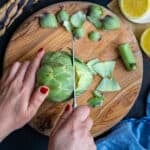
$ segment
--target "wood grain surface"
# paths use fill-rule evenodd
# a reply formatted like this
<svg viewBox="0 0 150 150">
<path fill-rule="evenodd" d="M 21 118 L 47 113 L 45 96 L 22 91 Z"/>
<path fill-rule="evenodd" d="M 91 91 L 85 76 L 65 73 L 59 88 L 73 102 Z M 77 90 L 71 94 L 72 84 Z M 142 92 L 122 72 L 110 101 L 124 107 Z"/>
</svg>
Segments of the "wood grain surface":
<svg viewBox="0 0 150 150">
<path fill-rule="evenodd" d="M 119 92 L 108 93 L 104 93 L 105 101 L 102 107 L 95 108 L 91 108 L 91 116 L 94 120 L 94 124 L 91 133 L 92 131 L 93 136 L 97 136 L 101 134 L 112 127 L 122 119 L 126 115 L 133 105 L 136 99 L 140 89 L 142 81 L 143 67 L 143 62 L 141 53 L 137 42 L 135 37 L 133 33 L 126 23 L 121 19 L 121 28 L 117 30 L 111 31 L 99 31 L 102 35 L 102 40 L 98 42 L 93 42 L 89 40 L 87 36 L 79 40 L 76 40 L 75 46 L 76 52 L 76 56 L 85 61 L 95 58 L 99 58 L 101 60 L 113 60 L 117 61 L 115 69 L 114 74 L 115 79 L 119 82 L 122 88 Z M 71 14 L 79 10 L 86 11 L 88 7 L 92 3 L 80 2 L 66 2 L 62 3 L 59 3 L 43 9 L 34 14 L 25 21 L 15 33 L 12 37 L 7 48 L 5 59 L 4 68 L 6 68 L 16 61 L 22 61 L 33 58 L 39 48 L 43 47 L 45 51 L 54 51 L 71 47 L 71 34 L 65 31 L 63 27 L 60 26 L 56 29 L 44 29 L 40 28 L 39 23 L 39 16 L 46 12 L 51 12 L 55 13 L 63 7 Z M 69 102 L 61 103 L 51 103 L 46 100 L 40 108 L 36 115 L 29 124 L 38 131 L 43 134 L 48 135 L 54 126 L 65 107 L 67 103 L 72 103 L 71 99 Z M 136 71 L 128 72 L 125 68 L 121 60 L 118 55 L 118 51 L 117 48 L 119 43 L 129 42 L 131 45 L 135 55 L 137 62 L 138 67 Z M 99 76 L 95 76 L 93 83 L 87 91 L 83 94 L 77 98 L 78 105 L 83 105 L 87 104 L 87 100 L 92 96 L 92 92 L 95 88 L 99 82 L 101 80 Z M 84 25 L 87 34 L 91 31 L 96 29 L 88 21 Z M 105 14 L 115 15 L 107 9 L 103 8 Z"/>
</svg>

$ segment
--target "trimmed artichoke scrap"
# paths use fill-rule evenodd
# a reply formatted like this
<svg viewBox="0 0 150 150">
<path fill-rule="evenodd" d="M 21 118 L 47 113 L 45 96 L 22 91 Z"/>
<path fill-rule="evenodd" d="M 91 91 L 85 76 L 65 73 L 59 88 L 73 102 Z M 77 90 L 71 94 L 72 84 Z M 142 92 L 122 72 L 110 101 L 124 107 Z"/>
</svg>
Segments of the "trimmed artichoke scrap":
<svg viewBox="0 0 150 150">
<path fill-rule="evenodd" d="M 50 91 L 48 98 L 49 101 L 58 102 L 62 102 L 67 100 L 72 96 L 73 88 L 73 69 L 71 57 L 67 52 L 59 51 L 55 52 L 48 52 L 44 57 L 40 68 L 37 73 L 37 82 L 38 86 L 43 85 L 45 85 L 49 87 Z M 77 90 L 76 94 L 79 95 L 86 91 L 89 86 L 91 85 L 93 78 L 92 74 L 91 73 L 85 63 L 82 62 L 77 59 L 76 58 L 75 64 L 76 62 L 76 73 L 77 77 L 76 80 Z"/>
<path fill-rule="evenodd" d="M 46 13 L 48 14 L 44 14 L 40 19 L 40 24 L 42 28 L 54 28 L 58 27 L 58 23 L 56 18 L 54 14 L 50 13 Z"/>
</svg>

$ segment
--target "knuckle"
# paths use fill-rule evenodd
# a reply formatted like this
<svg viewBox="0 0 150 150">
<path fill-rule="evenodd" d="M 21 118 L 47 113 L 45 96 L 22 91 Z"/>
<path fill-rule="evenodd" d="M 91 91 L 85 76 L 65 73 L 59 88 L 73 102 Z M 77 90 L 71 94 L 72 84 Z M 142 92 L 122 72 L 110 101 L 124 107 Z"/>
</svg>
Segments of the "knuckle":
<svg viewBox="0 0 150 150">
<path fill-rule="evenodd" d="M 18 61 L 17 61 L 16 62 L 15 61 L 13 65 L 15 66 L 18 66 L 22 64 Z"/>
<path fill-rule="evenodd" d="M 77 112 L 80 112 L 78 113 L 83 112 L 89 114 L 90 112 L 90 108 L 87 106 L 79 106 L 81 107 L 77 108 Z"/>
<path fill-rule="evenodd" d="M 16 76 L 10 83 L 11 87 L 16 89 L 16 88 L 20 87 L 21 83 L 21 82 Z"/>
<path fill-rule="evenodd" d="M 22 86 L 21 91 L 22 96 L 23 95 L 27 95 L 28 91 L 27 93 L 28 89 L 26 86 Z"/>
<path fill-rule="evenodd" d="M 72 141 L 74 141 L 78 138 L 77 134 L 78 136 L 78 130 L 75 131 L 75 129 L 72 129 L 70 134 Z"/>
<path fill-rule="evenodd" d="M 27 67 L 30 63 L 31 62 L 27 60 L 28 61 L 26 61 L 22 64 Z"/>
</svg>

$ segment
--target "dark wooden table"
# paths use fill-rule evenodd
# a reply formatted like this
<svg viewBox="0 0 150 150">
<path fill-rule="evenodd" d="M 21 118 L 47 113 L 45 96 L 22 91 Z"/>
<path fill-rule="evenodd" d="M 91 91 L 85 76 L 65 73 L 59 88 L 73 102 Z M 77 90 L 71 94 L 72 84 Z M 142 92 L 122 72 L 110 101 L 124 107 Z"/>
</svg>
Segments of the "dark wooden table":
<svg viewBox="0 0 150 150">
<path fill-rule="evenodd" d="M 0 145 L 0 150 L 45 150 L 47 149 L 48 141 L 48 137 L 42 135 L 38 133 L 33 129 L 27 125 L 24 127 L 16 131 L 7 137 Z M 0 74 L 2 75 L 3 58 L 4 58 L 6 46 L 13 33 L 22 22 L 29 16 L 34 12 L 46 6 L 50 5 L 54 3 L 61 2 L 61 0 L 49 0 L 51 1 L 45 0 L 41 0 L 38 4 L 25 8 L 23 15 L 19 17 L 7 31 L 5 35 L 2 37 L 0 37 Z M 139 118 L 145 115 L 145 106 L 146 98 L 148 91 L 150 88 L 150 59 L 143 54 L 144 67 L 144 71 L 142 87 L 140 93 L 134 106 L 125 118 L 133 117 L 135 118 Z M 90 2 L 93 2 L 106 6 L 107 4 L 110 0 L 90 0 Z M 0 0 L 0 6 L 5 2 L 8 0 Z M 105 134 L 101 136 L 105 136 L 107 134 Z"/>
</svg>

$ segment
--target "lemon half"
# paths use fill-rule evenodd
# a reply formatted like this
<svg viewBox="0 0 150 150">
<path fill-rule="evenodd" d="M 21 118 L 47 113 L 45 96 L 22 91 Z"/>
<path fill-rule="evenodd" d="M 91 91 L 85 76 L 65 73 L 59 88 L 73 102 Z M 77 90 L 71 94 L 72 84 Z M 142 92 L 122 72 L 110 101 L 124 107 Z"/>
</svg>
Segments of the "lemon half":
<svg viewBox="0 0 150 150">
<path fill-rule="evenodd" d="M 143 33 L 141 37 L 140 44 L 142 48 L 146 55 L 148 55 L 150 58 L 150 28 L 146 29 Z"/>
<path fill-rule="evenodd" d="M 122 12 L 126 17 L 128 19 L 131 21 L 138 23 L 145 23 L 150 21 L 150 0 L 119 0 L 119 2 L 120 8 Z"/>
</svg>

